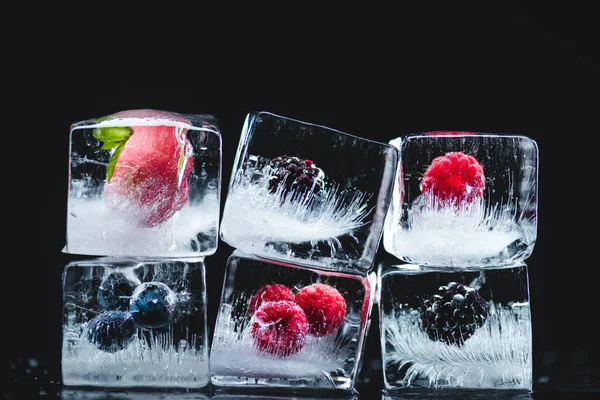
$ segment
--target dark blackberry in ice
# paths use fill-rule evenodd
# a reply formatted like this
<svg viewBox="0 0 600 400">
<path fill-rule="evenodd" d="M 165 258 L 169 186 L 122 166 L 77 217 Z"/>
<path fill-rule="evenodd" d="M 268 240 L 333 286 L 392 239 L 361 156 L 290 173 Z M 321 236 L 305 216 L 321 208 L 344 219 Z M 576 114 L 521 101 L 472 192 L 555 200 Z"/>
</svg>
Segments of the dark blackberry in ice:
<svg viewBox="0 0 600 400">
<path fill-rule="evenodd" d="M 303 194 L 311 192 L 315 194 L 321 193 L 324 188 L 324 172 L 314 164 L 312 160 L 304 159 L 292 156 L 283 155 L 272 159 L 268 164 L 272 171 L 269 181 L 268 188 L 271 193 L 275 193 L 280 186 L 283 185 L 283 194 L 286 195 L 290 192 L 294 193 L 293 197 L 299 194 Z"/>
<path fill-rule="evenodd" d="M 126 311 L 110 310 L 98 315 L 88 322 L 87 327 L 87 337 L 90 343 L 94 344 L 99 349 L 108 352 L 113 353 L 126 347 L 132 339 L 136 331 L 136 327 L 132 318 L 132 314 Z"/>
<path fill-rule="evenodd" d="M 131 297 L 129 308 L 135 322 L 139 327 L 148 329 L 159 328 L 163 327 L 171 323 L 176 305 L 176 295 L 174 291 L 165 284 L 161 282 L 146 282 L 139 285 L 134 291 Z"/>
<path fill-rule="evenodd" d="M 450 282 L 447 286 L 440 286 L 438 294 L 433 295 L 431 299 L 424 300 L 420 308 L 421 326 L 428 335 L 430 339 L 444 342 L 450 344 L 463 345 L 465 341 L 473 335 L 477 329 L 484 324 L 489 314 L 489 304 L 479 293 L 476 289 L 456 282 Z"/>
<path fill-rule="evenodd" d="M 116 271 L 109 274 L 100 285 L 98 289 L 97 299 L 100 306 L 105 309 L 112 310 L 128 310 L 130 298 L 135 288 L 141 283 L 135 276 L 129 277 L 122 272 L 118 272 Z"/>
</svg>

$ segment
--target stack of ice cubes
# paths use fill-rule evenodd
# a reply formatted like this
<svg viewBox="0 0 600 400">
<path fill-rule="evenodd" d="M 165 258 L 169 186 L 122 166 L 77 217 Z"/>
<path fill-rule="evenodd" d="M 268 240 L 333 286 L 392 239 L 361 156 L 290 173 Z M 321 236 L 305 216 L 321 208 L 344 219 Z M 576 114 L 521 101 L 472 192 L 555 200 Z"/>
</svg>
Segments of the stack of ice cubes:
<svg viewBox="0 0 600 400">
<path fill-rule="evenodd" d="M 383 231 L 385 216 L 391 200 L 399 153 L 393 145 L 369 140 L 326 127 L 265 112 L 253 112 L 248 114 L 243 126 L 236 154 L 220 227 L 220 238 L 234 248 L 227 264 L 210 354 L 212 384 L 221 391 L 241 389 L 282 388 L 293 390 L 330 390 L 345 393 L 354 393 L 375 294 L 376 275 L 373 270 L 375 257 Z"/>
<path fill-rule="evenodd" d="M 537 232 L 537 199 L 538 147 L 533 140 L 521 135 L 439 131 L 401 136 L 389 142 L 401 152 L 392 201 L 386 218 L 383 241 L 385 250 L 395 258 L 379 263 L 377 297 L 379 304 L 382 359 L 385 389 L 389 393 L 404 394 L 415 392 L 422 395 L 472 391 L 511 393 L 530 393 L 532 389 L 532 337 L 527 258 L 532 254 Z"/>
<path fill-rule="evenodd" d="M 140 109 L 121 111 L 107 116 L 73 123 L 70 130 L 69 181 L 65 253 L 80 255 L 83 259 L 68 262 L 63 271 L 63 310 L 62 378 L 65 388 L 203 388 L 210 382 L 206 309 L 205 258 L 217 250 L 221 179 L 221 138 L 216 119 L 210 115 L 191 115 L 159 110 Z"/>
</svg>

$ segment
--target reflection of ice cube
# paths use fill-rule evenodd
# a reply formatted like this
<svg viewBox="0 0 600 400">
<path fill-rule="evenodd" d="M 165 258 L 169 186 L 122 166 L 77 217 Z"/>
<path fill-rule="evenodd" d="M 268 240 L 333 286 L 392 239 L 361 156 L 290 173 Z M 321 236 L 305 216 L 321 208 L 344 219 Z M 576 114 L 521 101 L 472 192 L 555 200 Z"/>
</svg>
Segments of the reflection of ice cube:
<svg viewBox="0 0 600 400">
<path fill-rule="evenodd" d="M 520 264 L 510 267 L 453 270 L 383 263 L 379 267 L 378 276 L 381 343 L 385 386 L 387 390 L 436 389 L 464 389 L 499 390 L 505 393 L 530 393 L 532 388 L 532 337 L 528 285 L 528 274 L 526 265 Z M 438 289 L 452 282 L 464 284 L 476 290 L 491 306 L 482 326 L 477 326 L 473 334 L 466 339 L 462 345 L 452 344 L 430 338 L 426 332 L 421 308 L 424 302 L 438 293 Z M 441 327 L 461 328 L 453 325 L 457 321 L 445 325 L 444 317 L 441 313 L 436 321 Z"/>
<path fill-rule="evenodd" d="M 383 228 L 383 222 L 390 199 L 397 159 L 397 151 L 393 146 L 364 139 L 328 128 L 266 113 L 249 113 L 242 130 L 221 223 L 221 238 L 235 248 L 269 258 L 332 270 L 367 270 L 371 268 Z M 286 164 L 285 170 L 280 164 L 272 165 L 282 158 L 286 160 L 295 159 L 301 166 Z M 318 173 L 313 170 L 318 164 Z"/>
<path fill-rule="evenodd" d="M 365 338 L 374 291 L 374 274 L 364 275 L 354 275 L 318 270 L 271 262 L 236 250 L 230 257 L 227 264 L 224 285 L 211 348 L 211 380 L 214 385 L 225 387 L 276 387 L 336 389 L 353 390 Z M 256 346 L 251 331 L 252 317 L 247 310 L 253 295 L 266 285 L 276 283 L 289 287 L 294 294 L 313 283 L 324 283 L 334 288 L 343 296 L 346 307 L 345 317 L 335 330 L 322 336 L 307 334 L 298 352 L 286 356 L 276 355 L 268 351 L 262 351 Z"/>
<path fill-rule="evenodd" d="M 397 183 L 394 189 L 393 199 L 386 217 L 383 241 L 385 250 L 404 261 L 425 265 L 460 267 L 473 266 L 493 266 L 506 265 L 525 260 L 531 253 L 537 237 L 537 174 L 538 152 L 536 143 L 530 139 L 522 136 L 470 133 L 448 135 L 438 134 L 409 135 L 389 142 L 400 150 L 402 160 L 397 171 Z M 434 160 L 451 152 L 460 152 L 474 157 L 484 170 L 485 184 L 482 197 L 458 203 L 444 202 L 427 192 L 423 194 L 421 185 L 424 174 Z"/>
<path fill-rule="evenodd" d="M 214 118 L 208 115 L 185 115 L 154 110 L 131 110 L 106 117 L 73 123 L 70 133 L 70 156 L 66 243 L 65 253 L 107 256 L 200 256 L 213 254 L 217 249 L 221 174 L 221 136 Z"/>
<path fill-rule="evenodd" d="M 201 388 L 209 383 L 204 258 L 168 259 L 156 259 L 100 258 L 95 260 L 70 262 L 65 268 L 63 274 L 63 322 L 62 369 L 63 382 L 67 387 L 152 388 Z M 149 296 L 146 300 L 135 296 L 143 284 L 145 288 L 156 286 L 169 288 L 163 308 L 160 296 Z M 126 318 L 128 325 L 134 320 L 133 330 L 121 329 L 115 315 L 130 315 Z M 97 324 L 98 316 L 112 315 L 114 323 Z M 146 329 L 147 322 L 152 322 L 153 329 Z"/>
</svg>

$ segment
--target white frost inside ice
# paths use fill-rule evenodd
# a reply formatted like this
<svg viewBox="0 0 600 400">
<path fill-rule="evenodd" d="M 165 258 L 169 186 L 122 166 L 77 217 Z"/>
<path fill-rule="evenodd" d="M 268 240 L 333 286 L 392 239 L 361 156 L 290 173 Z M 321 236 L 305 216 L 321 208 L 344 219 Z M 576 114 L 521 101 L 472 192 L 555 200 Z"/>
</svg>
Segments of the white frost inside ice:
<svg viewBox="0 0 600 400">
<path fill-rule="evenodd" d="M 334 184 L 329 187 L 324 197 L 320 197 L 311 193 L 303 195 L 293 201 L 288 200 L 295 196 L 295 192 L 283 193 L 285 187 L 280 185 L 275 193 L 270 193 L 268 187 L 270 174 L 267 166 L 262 172 L 252 171 L 240 176 L 228 195 L 223 215 L 222 226 L 223 235 L 233 243 L 246 241 L 252 243 L 281 242 L 295 243 L 325 241 L 335 241 L 335 238 L 347 234 L 364 225 L 366 216 L 371 210 L 366 206 L 370 195 L 359 191 L 354 191 L 349 200 L 340 193 Z M 262 175 L 257 179 L 249 177 L 258 174 Z"/>
<path fill-rule="evenodd" d="M 148 228 L 140 228 L 106 206 L 101 198 L 78 198 L 71 196 L 69 200 L 69 210 L 67 220 L 67 249 L 69 253 L 80 254 L 90 254 L 140 256 L 185 256 L 202 254 L 191 248 L 193 242 L 197 242 L 197 234 L 206 233 L 212 230 L 216 239 L 219 212 L 217 199 L 207 200 L 198 205 L 187 204 L 170 219 L 159 226 Z"/>
<path fill-rule="evenodd" d="M 431 265 L 444 266 L 451 265 L 466 266 L 480 264 L 482 260 L 500 258 L 508 259 L 511 255 L 504 254 L 510 245 L 522 239 L 526 240 L 528 235 L 524 231 L 526 224 L 519 226 L 514 220 L 514 214 L 508 209 L 487 209 L 478 203 L 470 207 L 465 207 L 458 209 L 451 207 L 436 208 L 429 205 L 419 204 L 420 197 L 410 211 L 406 230 L 399 227 L 394 234 L 394 252 L 423 265 Z"/>
<path fill-rule="evenodd" d="M 403 311 L 398 318 L 391 315 L 383 317 L 382 326 L 385 332 L 385 340 L 387 344 L 383 361 L 388 375 L 394 371 L 405 370 L 403 380 L 406 385 L 422 386 L 435 388 L 444 387 L 510 389 L 531 389 L 532 381 L 532 335 L 529 308 L 528 303 L 521 303 L 508 307 L 493 307 L 489 319 L 462 346 L 448 345 L 443 342 L 431 340 L 419 325 L 418 311 Z"/>
<path fill-rule="evenodd" d="M 281 357 L 258 351 L 254 346 L 248 328 L 236 333 L 235 324 L 235 319 L 231 317 L 231 307 L 223 304 L 216 327 L 210 355 L 212 375 L 225 376 L 240 376 L 255 379 L 285 378 L 292 379 L 327 378 L 332 371 L 342 370 L 350 354 L 351 349 L 336 342 L 336 338 L 334 334 L 319 338 L 308 335 L 305 344 L 299 352 L 287 357 Z"/>
</svg>

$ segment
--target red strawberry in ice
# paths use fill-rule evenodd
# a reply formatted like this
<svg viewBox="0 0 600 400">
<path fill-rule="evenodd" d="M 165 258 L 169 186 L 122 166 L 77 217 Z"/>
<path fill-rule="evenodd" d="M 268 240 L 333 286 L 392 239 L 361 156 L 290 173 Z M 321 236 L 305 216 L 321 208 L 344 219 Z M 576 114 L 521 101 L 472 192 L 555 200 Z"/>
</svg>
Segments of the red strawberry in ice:
<svg viewBox="0 0 600 400">
<path fill-rule="evenodd" d="M 321 283 L 316 283 L 303 288 L 296 294 L 295 299 L 296 303 L 303 309 L 310 325 L 309 334 L 316 336 L 323 336 L 331 333 L 339 327 L 345 318 L 346 312 L 346 304 L 344 299 L 338 290 L 329 285 Z"/>
<path fill-rule="evenodd" d="M 248 314 L 252 315 L 264 302 L 271 301 L 279 301 L 283 300 L 294 301 L 294 295 L 291 289 L 284 285 L 280 284 L 270 284 L 263 287 L 252 296 L 249 302 L 248 310 Z"/>
<path fill-rule="evenodd" d="M 308 321 L 302 308 L 292 301 L 282 300 L 284 301 L 272 301 L 264 302 L 256 311 L 253 317 L 250 332 L 255 346 L 260 350 L 275 355 L 283 357 L 291 356 L 296 353 L 303 347 L 308 330 Z"/>
<path fill-rule="evenodd" d="M 461 152 L 450 152 L 434 159 L 425 173 L 420 185 L 422 193 L 427 193 L 432 195 L 436 198 L 455 205 L 462 202 L 470 202 L 482 196 L 485 185 L 485 178 L 483 168 L 473 156 L 467 155 Z"/>
<path fill-rule="evenodd" d="M 104 142 L 104 148 L 116 147 L 107 171 L 107 181 L 103 194 L 105 202 L 109 207 L 122 213 L 140 226 L 149 227 L 159 225 L 173 216 L 188 201 L 188 177 L 193 166 L 192 148 L 186 136 L 186 129 L 179 126 L 172 126 L 174 122 L 187 122 L 185 119 L 175 114 L 151 110 L 132 110 L 113 114 L 110 118 L 151 118 L 157 120 L 148 125 L 143 124 L 126 127 L 99 128 L 94 131 L 95 136 Z"/>
</svg>

